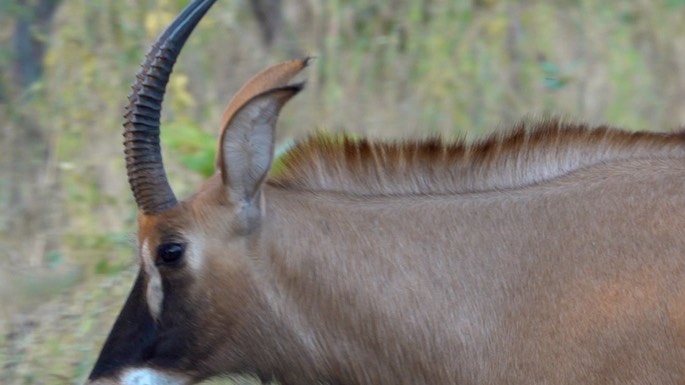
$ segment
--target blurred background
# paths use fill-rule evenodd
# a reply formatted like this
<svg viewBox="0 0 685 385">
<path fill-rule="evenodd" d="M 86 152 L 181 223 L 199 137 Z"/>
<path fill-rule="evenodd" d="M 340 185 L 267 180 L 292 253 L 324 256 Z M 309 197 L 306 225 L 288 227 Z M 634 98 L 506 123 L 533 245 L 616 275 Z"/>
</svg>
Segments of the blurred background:
<svg viewBox="0 0 685 385">
<path fill-rule="evenodd" d="M 284 108 L 278 129 L 279 147 L 316 130 L 350 132 L 380 138 L 408 138 L 435 135 L 473 140 L 517 122 L 552 115 L 595 124 L 606 123 L 629 130 L 673 130 L 685 123 L 685 0 L 248 0 L 220 0 L 203 20 L 183 51 L 171 80 L 164 107 L 163 136 L 165 163 L 178 196 L 189 194 L 212 171 L 216 136 L 223 108 L 240 85 L 258 70 L 283 60 L 312 54 L 318 58 L 306 72 L 307 89 Z M 0 384 L 78 384 L 84 380 L 133 281 L 137 266 L 133 248 L 136 210 L 126 180 L 122 151 L 121 114 L 131 84 L 149 44 L 184 5 L 187 0 L 0 0 L 0 365 Z"/>
</svg>

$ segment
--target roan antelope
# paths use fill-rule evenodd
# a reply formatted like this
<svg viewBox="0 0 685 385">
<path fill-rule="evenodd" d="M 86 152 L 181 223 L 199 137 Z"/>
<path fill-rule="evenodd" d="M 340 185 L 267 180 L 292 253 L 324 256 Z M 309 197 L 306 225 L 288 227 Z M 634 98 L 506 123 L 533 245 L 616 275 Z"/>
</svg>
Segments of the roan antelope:
<svg viewBox="0 0 685 385">
<path fill-rule="evenodd" d="M 426 142 L 402 144 L 371 143 L 363 140 L 341 143 L 314 137 L 299 144 L 286 155 L 284 174 L 268 178 L 273 157 L 275 120 L 282 106 L 303 87 L 288 83 L 308 62 L 298 59 L 271 67 L 250 80 L 227 106 L 218 147 L 217 172 L 193 196 L 178 202 L 167 181 L 159 149 L 159 113 L 166 82 L 183 43 L 214 1 L 200 0 L 190 3 L 151 48 L 135 84 L 126 116 L 125 140 L 128 177 L 140 211 L 138 245 L 140 272 L 90 376 L 88 384 L 190 384 L 225 373 L 251 373 L 264 380 L 276 379 L 284 384 L 380 385 L 385 384 L 685 384 L 685 218 L 677 214 L 685 208 L 685 137 L 681 134 L 632 133 L 548 121 L 471 145 Z"/>
</svg>

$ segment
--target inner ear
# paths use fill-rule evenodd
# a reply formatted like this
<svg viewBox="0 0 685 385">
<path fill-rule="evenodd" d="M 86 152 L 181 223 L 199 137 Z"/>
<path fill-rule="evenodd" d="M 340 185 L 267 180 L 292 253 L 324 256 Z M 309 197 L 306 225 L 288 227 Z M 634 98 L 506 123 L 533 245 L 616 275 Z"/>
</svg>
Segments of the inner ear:
<svg viewBox="0 0 685 385">
<path fill-rule="evenodd" d="M 228 104 L 224 112 L 221 126 L 222 132 L 239 109 L 246 104 L 249 100 L 258 95 L 273 89 L 286 86 L 292 79 L 296 75 L 311 62 L 311 58 L 310 57 L 288 61 L 274 65 L 262 71 L 250 79 L 241 87 Z M 220 144 L 217 153 L 216 165 L 218 170 L 220 167 L 223 149 Z"/>
<path fill-rule="evenodd" d="M 302 83 L 288 86 L 271 89 L 252 98 L 239 108 L 224 128 L 220 139 L 221 157 L 219 164 L 221 177 L 229 200 L 245 218 L 241 218 L 252 222 L 254 215 L 259 216 L 259 197 L 262 184 L 269 172 L 273 158 L 276 120 L 281 109 L 288 100 L 302 89 Z"/>
</svg>

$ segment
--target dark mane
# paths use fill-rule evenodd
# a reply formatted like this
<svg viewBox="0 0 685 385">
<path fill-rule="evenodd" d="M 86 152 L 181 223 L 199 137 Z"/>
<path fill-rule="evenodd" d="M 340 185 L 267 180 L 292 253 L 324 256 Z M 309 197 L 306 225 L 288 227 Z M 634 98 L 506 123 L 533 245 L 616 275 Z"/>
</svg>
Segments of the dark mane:
<svg viewBox="0 0 685 385">
<path fill-rule="evenodd" d="M 473 144 L 467 144 L 462 141 L 446 143 L 438 139 L 403 142 L 372 142 L 364 139 L 346 138 L 335 138 L 319 135 L 312 136 L 291 148 L 282 158 L 284 167 L 281 173 L 271 179 L 269 183 L 290 189 L 317 191 L 333 191 L 361 195 L 451 194 L 518 188 L 548 180 L 576 170 L 603 162 L 632 158 L 642 158 L 685 155 L 685 136 L 681 133 L 673 134 L 642 132 L 627 132 L 604 126 L 595 127 L 552 120 L 527 125 L 522 122 L 506 133 L 494 135 Z"/>
</svg>

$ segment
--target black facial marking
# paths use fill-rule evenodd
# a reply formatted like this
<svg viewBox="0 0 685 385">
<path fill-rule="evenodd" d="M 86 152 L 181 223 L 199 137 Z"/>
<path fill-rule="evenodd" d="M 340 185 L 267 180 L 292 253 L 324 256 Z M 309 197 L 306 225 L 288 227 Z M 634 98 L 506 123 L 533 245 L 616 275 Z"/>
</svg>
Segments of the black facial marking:
<svg viewBox="0 0 685 385">
<path fill-rule="evenodd" d="M 153 320 L 146 302 L 146 289 L 144 272 L 140 271 L 130 294 L 107 339 L 101 353 L 89 378 L 91 380 L 115 375 L 124 368 L 145 366 L 161 368 L 187 369 L 189 359 L 195 337 L 192 318 L 193 306 L 186 300 L 182 290 L 171 290 L 172 287 L 181 288 L 189 284 L 186 278 L 176 278 L 172 281 L 163 277 L 162 284 L 165 294 L 162 306 L 161 319 Z"/>
<path fill-rule="evenodd" d="M 125 367 L 143 364 L 148 361 L 153 351 L 158 337 L 155 323 L 151 316 L 145 300 L 145 288 L 143 276 L 139 273 L 127 300 L 112 329 L 107 339 L 99 357 L 89 377 L 92 380 L 113 374 Z"/>
</svg>

